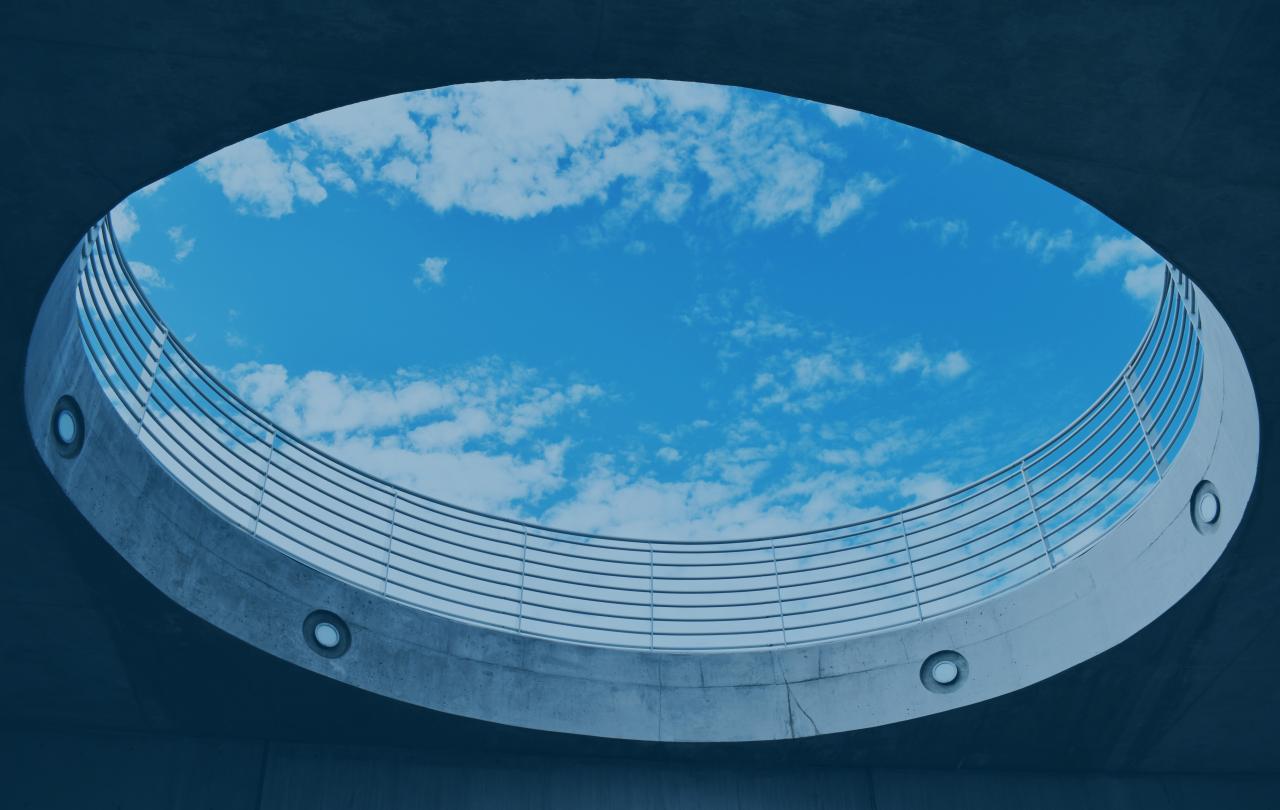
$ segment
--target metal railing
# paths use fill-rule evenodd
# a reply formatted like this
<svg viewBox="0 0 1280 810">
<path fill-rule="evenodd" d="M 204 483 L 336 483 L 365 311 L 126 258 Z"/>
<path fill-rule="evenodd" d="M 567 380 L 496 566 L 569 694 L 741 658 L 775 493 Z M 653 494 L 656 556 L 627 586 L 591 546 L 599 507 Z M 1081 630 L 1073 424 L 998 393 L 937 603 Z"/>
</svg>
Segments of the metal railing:
<svg viewBox="0 0 1280 810">
<path fill-rule="evenodd" d="M 147 300 L 105 219 L 86 234 L 76 301 L 84 347 L 107 396 L 154 457 L 196 496 L 244 531 L 313 567 L 394 600 L 457 619 L 570 642 L 666 650 L 718 650 L 801 644 L 877 631 L 955 611 L 1044 574 L 1098 542 L 1154 488 L 1188 435 L 1198 410 L 1203 363 L 1195 289 L 1180 272 L 1167 267 L 1161 304 L 1137 350 L 1118 377 L 1086 411 L 1055 436 L 1018 460 L 944 497 L 877 517 L 809 532 L 735 540 L 644 540 L 566 531 L 480 513 L 409 491 L 350 467 L 270 422 L 214 377 L 175 339 Z"/>
</svg>

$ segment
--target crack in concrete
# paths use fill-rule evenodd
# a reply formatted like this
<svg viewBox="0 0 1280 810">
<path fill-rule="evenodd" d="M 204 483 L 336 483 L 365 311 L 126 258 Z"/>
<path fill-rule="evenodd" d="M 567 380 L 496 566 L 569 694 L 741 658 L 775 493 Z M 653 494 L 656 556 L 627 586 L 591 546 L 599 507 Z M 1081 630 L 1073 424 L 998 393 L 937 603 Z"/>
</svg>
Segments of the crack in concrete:
<svg viewBox="0 0 1280 810">
<path fill-rule="evenodd" d="M 775 653 L 771 656 L 775 671 L 775 681 L 780 678 L 786 691 L 787 699 L 789 736 L 793 739 L 797 737 L 795 726 L 794 708 L 799 710 L 811 726 L 814 734 L 821 733 L 812 717 L 794 695 L 791 684 L 778 660 L 777 654 Z"/>
<path fill-rule="evenodd" d="M 787 687 L 789 704 L 794 702 L 796 708 L 801 712 L 811 725 L 814 734 L 820 734 L 820 731 L 812 717 L 793 695 L 789 683 Z M 793 737 L 794 735 L 794 726 L 793 728 Z"/>
</svg>

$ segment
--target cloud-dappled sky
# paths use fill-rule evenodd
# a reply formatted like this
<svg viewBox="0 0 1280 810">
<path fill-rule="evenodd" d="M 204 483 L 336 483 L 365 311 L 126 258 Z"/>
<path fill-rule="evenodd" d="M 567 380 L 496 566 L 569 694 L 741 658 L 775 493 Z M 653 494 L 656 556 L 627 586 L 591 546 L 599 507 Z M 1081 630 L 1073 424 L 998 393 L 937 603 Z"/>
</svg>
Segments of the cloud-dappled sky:
<svg viewBox="0 0 1280 810">
<path fill-rule="evenodd" d="M 176 334 L 242 396 L 290 430 L 376 475 L 462 505 L 582 529 L 647 536 L 723 536 L 810 529 L 935 497 L 1030 449 L 1071 419 L 1108 385 L 1136 344 L 1159 295 L 1162 264 L 1150 249 L 1084 204 L 1009 165 L 927 133 L 860 113 L 749 90 L 653 81 L 545 81 L 470 85 L 385 98 L 317 115 L 233 145 L 130 197 L 112 216 L 132 266 Z"/>
</svg>

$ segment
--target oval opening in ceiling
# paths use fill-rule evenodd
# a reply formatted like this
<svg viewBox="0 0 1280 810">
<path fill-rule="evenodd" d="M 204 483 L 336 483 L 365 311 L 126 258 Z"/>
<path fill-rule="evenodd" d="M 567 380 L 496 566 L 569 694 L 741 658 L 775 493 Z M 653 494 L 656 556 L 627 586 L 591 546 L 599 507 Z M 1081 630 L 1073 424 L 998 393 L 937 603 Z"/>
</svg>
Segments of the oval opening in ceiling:
<svg viewBox="0 0 1280 810">
<path fill-rule="evenodd" d="M 380 478 L 465 507 L 580 531 L 661 538 L 722 538 L 809 531 L 928 501 L 1017 458 L 1067 424 L 1109 386 L 1142 337 L 1164 286 L 1164 265 L 1149 248 L 1079 200 L 1007 164 L 929 133 L 862 113 L 747 89 L 656 81 L 533 81 L 466 85 L 378 99 L 300 120 L 222 150 L 130 196 L 111 217 L 132 269 L 176 337 L 234 391 L 289 432 Z"/>
</svg>

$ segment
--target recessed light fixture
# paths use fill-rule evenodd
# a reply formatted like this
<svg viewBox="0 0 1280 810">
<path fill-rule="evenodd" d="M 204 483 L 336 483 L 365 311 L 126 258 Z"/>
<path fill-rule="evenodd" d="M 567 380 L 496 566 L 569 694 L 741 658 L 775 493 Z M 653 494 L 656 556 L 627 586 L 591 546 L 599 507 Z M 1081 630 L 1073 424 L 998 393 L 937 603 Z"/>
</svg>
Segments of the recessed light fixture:
<svg viewBox="0 0 1280 810">
<path fill-rule="evenodd" d="M 85 433 L 83 415 L 76 401 L 70 395 L 64 395 L 58 399 L 53 409 L 50 430 L 55 448 L 60 455 L 70 459 L 79 453 L 83 446 Z"/>
<path fill-rule="evenodd" d="M 1215 530 L 1222 513 L 1222 503 L 1215 486 L 1207 480 L 1199 483 L 1193 491 L 1190 504 L 1191 519 L 1196 529 L 1203 534 L 1208 534 Z"/>
<path fill-rule="evenodd" d="M 313 651 L 325 657 L 334 658 L 339 657 L 347 652 L 351 644 L 351 633 L 346 623 L 334 613 L 326 610 L 317 610 L 308 615 L 303 624 L 304 640 Z"/>
<path fill-rule="evenodd" d="M 1217 520 L 1220 510 L 1220 503 L 1217 497 L 1213 492 L 1205 491 L 1199 497 L 1196 505 L 1198 518 L 1202 523 L 1211 524 Z"/>
<path fill-rule="evenodd" d="M 934 680 L 940 684 L 945 685 L 949 685 L 955 682 L 959 676 L 959 668 L 955 662 L 951 660 L 942 660 L 934 664 L 931 671 Z"/>
<path fill-rule="evenodd" d="M 337 627 L 329 622 L 323 621 L 316 624 L 312 632 L 315 641 L 321 646 L 327 649 L 332 649 L 338 646 L 341 641 L 341 634 Z"/>
<path fill-rule="evenodd" d="M 925 688 L 936 693 L 947 693 L 959 689 L 965 681 L 969 673 L 969 666 L 966 658 L 956 651 L 943 650 L 929 656 L 923 663 L 920 670 L 920 679 Z"/>
</svg>

